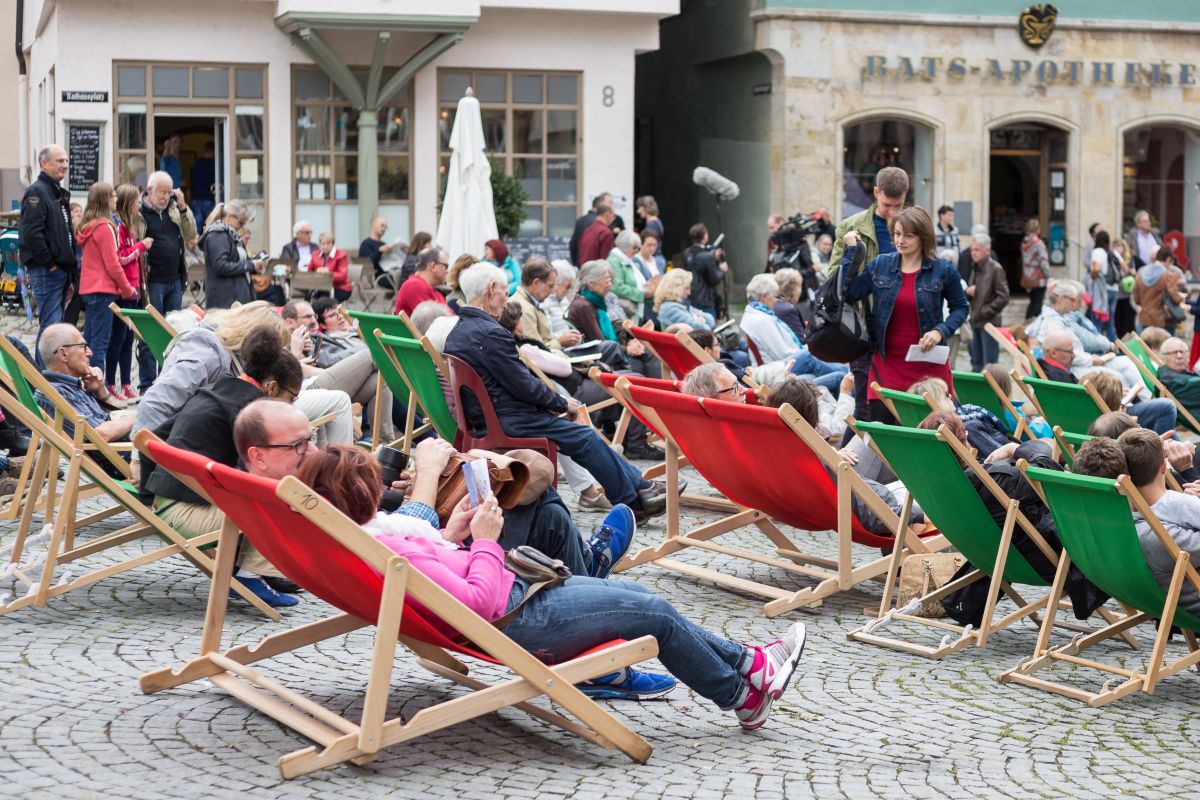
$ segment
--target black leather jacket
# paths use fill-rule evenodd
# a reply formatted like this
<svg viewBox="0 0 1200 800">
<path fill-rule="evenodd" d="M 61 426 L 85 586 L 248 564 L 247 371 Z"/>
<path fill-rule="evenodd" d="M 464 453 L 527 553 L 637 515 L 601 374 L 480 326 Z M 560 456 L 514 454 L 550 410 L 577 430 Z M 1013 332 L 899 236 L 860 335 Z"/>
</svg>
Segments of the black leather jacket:
<svg viewBox="0 0 1200 800">
<path fill-rule="evenodd" d="M 22 199 L 19 223 L 19 244 L 21 261 L 26 268 L 41 267 L 58 267 L 73 275 L 78 271 L 74 247 L 74 239 L 70 224 L 70 192 L 52 179 L 43 171 L 27 189 Z"/>
</svg>

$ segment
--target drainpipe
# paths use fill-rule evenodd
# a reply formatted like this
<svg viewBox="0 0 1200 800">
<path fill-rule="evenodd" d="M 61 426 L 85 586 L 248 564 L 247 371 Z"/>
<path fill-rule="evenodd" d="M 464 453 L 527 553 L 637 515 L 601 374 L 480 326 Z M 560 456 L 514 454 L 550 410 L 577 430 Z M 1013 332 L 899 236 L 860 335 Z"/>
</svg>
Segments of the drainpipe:
<svg viewBox="0 0 1200 800">
<path fill-rule="evenodd" d="M 18 63 L 18 137 L 19 157 L 18 178 L 26 188 L 32 180 L 32 169 L 29 163 L 28 112 L 28 79 L 23 44 L 24 0 L 16 0 L 15 52 Z"/>
</svg>

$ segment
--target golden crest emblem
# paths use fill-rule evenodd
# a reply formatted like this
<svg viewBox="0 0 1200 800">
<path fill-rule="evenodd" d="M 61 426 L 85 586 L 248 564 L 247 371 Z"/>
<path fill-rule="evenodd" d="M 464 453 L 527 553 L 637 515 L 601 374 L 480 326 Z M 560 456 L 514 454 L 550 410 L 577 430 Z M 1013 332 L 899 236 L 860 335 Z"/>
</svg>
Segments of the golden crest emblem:
<svg viewBox="0 0 1200 800">
<path fill-rule="evenodd" d="M 1047 3 L 1038 3 L 1025 8 L 1019 18 L 1019 32 L 1022 40 L 1031 47 L 1039 48 L 1049 39 L 1055 27 L 1058 11 L 1054 5 Z"/>
</svg>

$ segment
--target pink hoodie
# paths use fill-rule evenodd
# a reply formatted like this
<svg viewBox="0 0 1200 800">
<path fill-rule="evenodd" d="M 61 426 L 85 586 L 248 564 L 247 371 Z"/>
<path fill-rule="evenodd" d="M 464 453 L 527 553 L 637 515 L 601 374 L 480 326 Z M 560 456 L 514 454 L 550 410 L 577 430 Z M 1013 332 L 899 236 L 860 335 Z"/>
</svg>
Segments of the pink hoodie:
<svg viewBox="0 0 1200 800">
<path fill-rule="evenodd" d="M 118 259 L 131 286 L 138 288 L 141 284 L 140 275 L 141 271 L 140 256 L 146 252 L 146 248 L 141 241 L 136 240 L 132 232 L 124 223 L 119 223 L 118 228 Z"/>
<path fill-rule="evenodd" d="M 106 220 L 94 219 L 76 235 L 82 250 L 82 257 L 79 294 L 83 295 L 104 293 L 127 297 L 135 292 L 127 278 L 118 258 L 117 236 L 113 225 Z"/>
<path fill-rule="evenodd" d="M 406 558 L 424 575 L 489 622 L 500 617 L 505 613 L 515 574 L 504 566 L 504 550 L 495 542 L 475 539 L 469 550 L 452 550 L 439 543 L 420 537 L 383 535 L 378 537 L 379 541 L 396 553 Z M 438 627 L 450 636 L 457 636 L 457 631 L 439 623 Z"/>
</svg>

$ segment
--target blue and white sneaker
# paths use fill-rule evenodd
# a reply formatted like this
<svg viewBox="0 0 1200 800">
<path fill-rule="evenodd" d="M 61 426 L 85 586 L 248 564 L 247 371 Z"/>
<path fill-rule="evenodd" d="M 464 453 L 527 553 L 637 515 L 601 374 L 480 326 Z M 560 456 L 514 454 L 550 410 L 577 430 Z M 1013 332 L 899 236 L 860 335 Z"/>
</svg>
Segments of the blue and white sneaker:
<svg viewBox="0 0 1200 800">
<path fill-rule="evenodd" d="M 669 674 L 642 672 L 629 667 L 600 677 L 578 687 L 584 694 L 594 699 L 614 699 L 645 700 L 665 695 L 675 688 L 677 680 Z"/>
<path fill-rule="evenodd" d="M 597 578 L 606 578 L 609 574 L 613 564 L 620 560 L 629 548 L 636 530 L 636 522 L 634 513 L 626 504 L 616 504 L 588 541 L 587 546 L 592 554 L 589 570 L 589 576 Z"/>
<path fill-rule="evenodd" d="M 290 594 L 283 594 L 277 591 L 269 585 L 260 577 L 237 577 L 233 579 L 240 582 L 256 596 L 272 607 L 291 607 L 299 604 L 300 599 Z M 240 599 L 240 595 L 231 587 L 228 594 L 231 599 Z"/>
</svg>

